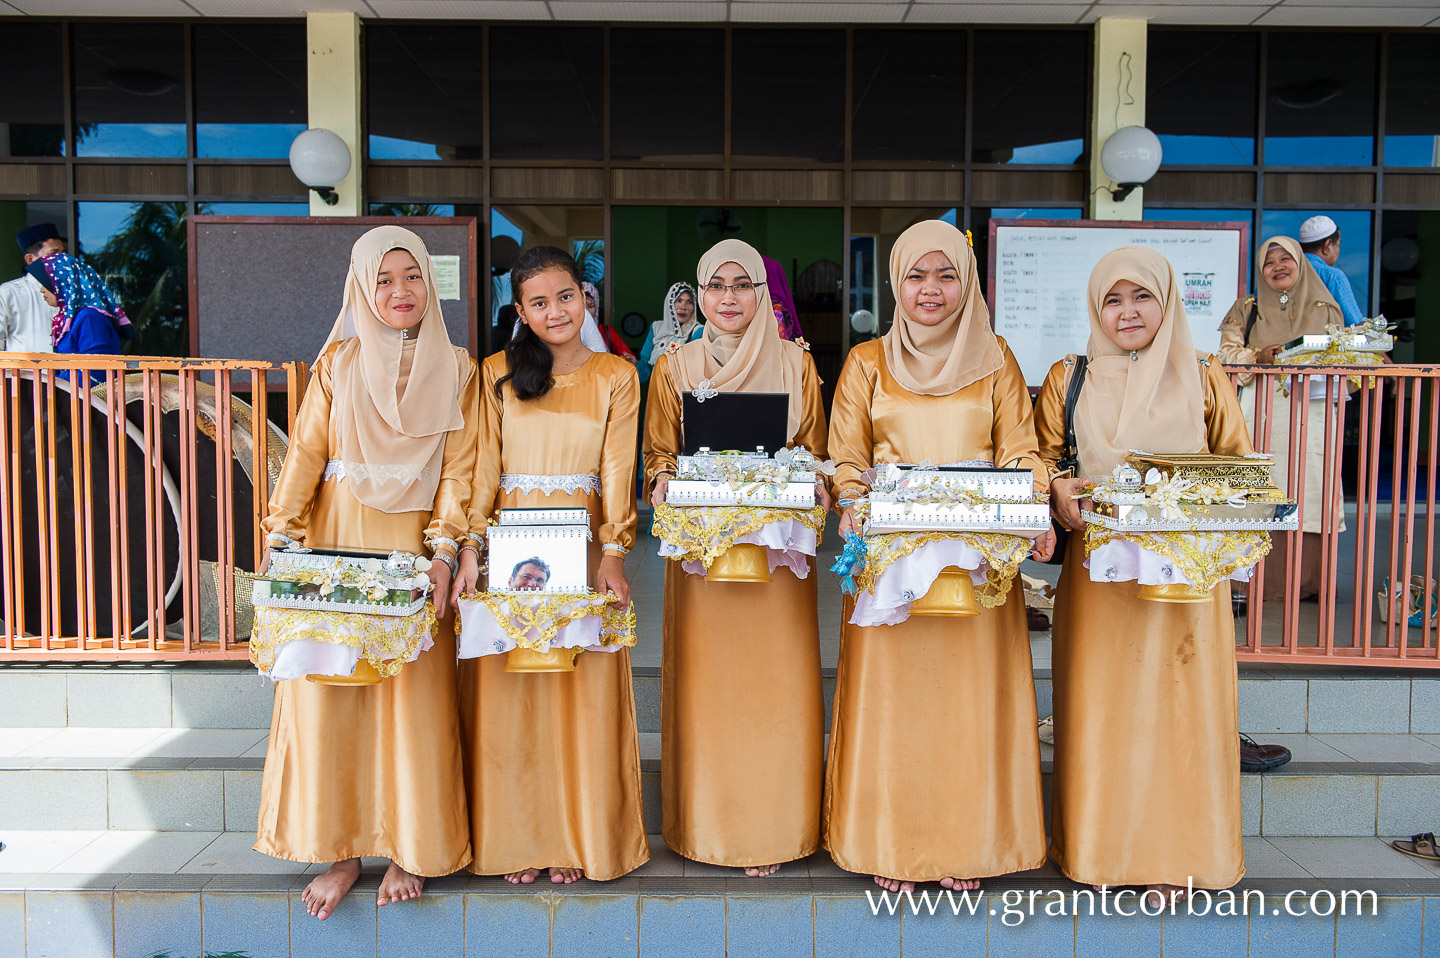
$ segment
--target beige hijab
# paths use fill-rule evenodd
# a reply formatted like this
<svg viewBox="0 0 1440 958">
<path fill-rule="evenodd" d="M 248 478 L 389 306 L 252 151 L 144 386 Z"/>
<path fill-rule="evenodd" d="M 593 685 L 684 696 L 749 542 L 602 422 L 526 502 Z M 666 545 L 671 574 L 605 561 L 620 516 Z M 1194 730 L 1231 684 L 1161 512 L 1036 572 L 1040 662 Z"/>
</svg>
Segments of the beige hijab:
<svg viewBox="0 0 1440 958">
<path fill-rule="evenodd" d="M 1203 385 L 1191 332 L 1171 264 L 1163 255 L 1146 247 L 1122 247 L 1104 255 L 1092 270 L 1088 291 L 1090 327 L 1087 378 L 1076 407 L 1075 428 L 1082 478 L 1105 479 L 1132 449 L 1159 454 L 1201 453 L 1207 448 Z M 1106 295 L 1117 282 L 1130 280 L 1157 296 L 1163 311 L 1161 326 L 1150 345 L 1133 353 L 1115 344 L 1104 332 L 1099 315 Z"/>
<path fill-rule="evenodd" d="M 696 390 L 703 380 L 719 392 L 756 392 L 787 393 L 789 397 L 787 438 L 792 440 L 800 429 L 803 398 L 802 348 L 780 338 L 767 285 L 757 289 L 757 307 L 754 318 L 741 333 L 723 333 L 708 314 L 703 337 L 680 347 L 671 357 L 672 377 L 680 393 Z M 697 271 L 700 291 L 699 306 L 703 309 L 704 287 L 724 264 L 734 262 L 756 283 L 765 283 L 766 272 L 759 252 L 741 240 L 727 239 L 713 246 L 700 260 Z"/>
<path fill-rule="evenodd" d="M 1343 323 L 1343 315 L 1338 304 L 1294 238 L 1277 236 L 1264 240 L 1257 249 L 1256 265 L 1258 316 L 1247 345 L 1255 349 L 1286 343 L 1303 335 L 1324 333 L 1326 325 Z M 1271 287 L 1263 277 L 1263 266 L 1266 254 L 1272 246 L 1279 246 L 1286 250 L 1297 263 L 1299 278 L 1285 294 L 1285 303 L 1281 302 L 1282 293 Z"/>
<path fill-rule="evenodd" d="M 341 462 L 345 478 L 357 500 L 383 513 L 432 511 L 440 473 L 445 434 L 464 425 L 459 400 L 463 379 L 461 356 L 448 339 L 428 251 L 419 236 L 399 226 L 383 226 L 368 231 L 354 243 L 341 311 L 321 352 L 336 342 L 343 342 L 333 358 L 331 419 L 338 442 L 332 456 Z M 425 312 L 408 339 L 380 319 L 373 303 L 382 258 L 392 249 L 408 250 L 419 265 L 429 294 Z"/>
<path fill-rule="evenodd" d="M 990 317 L 980 286 L 975 258 L 965 235 L 955 227 L 937 219 L 914 224 L 897 238 L 891 253 L 889 268 L 891 285 L 897 296 L 893 324 L 882 340 L 885 359 L 892 377 L 909 392 L 930 396 L 949 395 L 1001 369 L 1004 355 L 990 325 Z M 923 326 L 907 315 L 899 301 L 899 289 L 910 269 L 928 253 L 941 251 L 956 268 L 962 288 L 959 308 L 934 327 Z"/>
</svg>

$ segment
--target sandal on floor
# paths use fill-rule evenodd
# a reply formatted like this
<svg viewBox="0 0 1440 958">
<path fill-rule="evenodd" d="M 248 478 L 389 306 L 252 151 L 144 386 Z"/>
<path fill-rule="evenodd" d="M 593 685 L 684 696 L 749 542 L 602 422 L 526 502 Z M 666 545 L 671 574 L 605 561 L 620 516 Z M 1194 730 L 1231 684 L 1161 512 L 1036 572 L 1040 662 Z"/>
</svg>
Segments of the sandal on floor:
<svg viewBox="0 0 1440 958">
<path fill-rule="evenodd" d="M 1394 840 L 1389 843 L 1396 850 L 1402 853 L 1413 857 L 1425 859 L 1434 862 L 1440 862 L 1440 854 L 1437 850 L 1435 835 L 1431 833 L 1414 834 L 1410 840 Z"/>
</svg>

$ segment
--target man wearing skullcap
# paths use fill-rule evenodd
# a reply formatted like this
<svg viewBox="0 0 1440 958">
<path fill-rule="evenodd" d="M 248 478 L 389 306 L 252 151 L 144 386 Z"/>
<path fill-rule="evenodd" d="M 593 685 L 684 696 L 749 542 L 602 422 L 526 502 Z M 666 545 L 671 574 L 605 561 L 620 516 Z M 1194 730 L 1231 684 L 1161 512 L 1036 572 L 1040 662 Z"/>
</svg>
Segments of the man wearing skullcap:
<svg viewBox="0 0 1440 958">
<path fill-rule="evenodd" d="M 20 277 L 0 285 L 0 351 L 52 353 L 52 321 L 57 311 L 45 301 L 43 285 L 30 275 L 22 273 Z M 49 255 L 67 252 L 65 243 L 52 222 L 27 227 L 15 235 L 26 266 Z"/>
<path fill-rule="evenodd" d="M 1364 319 L 1348 277 L 1336 265 L 1339 256 L 1341 236 L 1337 224 L 1328 215 L 1317 215 L 1305 220 L 1299 231 L 1299 241 L 1306 256 L 1341 309 L 1345 325 L 1355 325 Z"/>
</svg>

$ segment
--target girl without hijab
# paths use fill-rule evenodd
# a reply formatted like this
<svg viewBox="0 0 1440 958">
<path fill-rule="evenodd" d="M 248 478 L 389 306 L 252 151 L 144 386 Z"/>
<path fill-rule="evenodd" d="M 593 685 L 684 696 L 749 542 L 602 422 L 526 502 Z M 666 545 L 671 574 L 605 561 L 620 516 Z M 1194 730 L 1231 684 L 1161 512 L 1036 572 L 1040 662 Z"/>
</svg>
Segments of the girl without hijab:
<svg viewBox="0 0 1440 958">
<path fill-rule="evenodd" d="M 782 863 L 807 856 L 819 848 L 819 815 L 822 783 L 823 713 L 815 568 L 801 556 L 797 566 L 776 565 L 768 583 L 710 582 L 670 560 L 665 565 L 662 683 L 662 811 L 664 841 L 676 852 L 692 860 L 745 869 L 751 878 L 772 874 Z M 788 393 L 787 446 L 803 446 L 821 461 L 826 457 L 825 420 L 818 373 L 807 351 L 779 337 L 758 251 L 742 241 L 721 241 L 701 258 L 697 272 L 706 322 L 702 338 L 681 346 L 677 338 L 657 361 L 650 385 L 644 458 L 653 504 L 662 503 L 681 448 L 681 396 L 708 380 L 719 392 Z M 828 506 L 828 489 L 820 481 L 816 500 Z"/>
<path fill-rule="evenodd" d="M 825 845 L 842 869 L 871 874 L 882 887 L 899 892 L 933 879 L 957 890 L 977 888 L 979 878 L 1039 867 L 1046 860 L 1034 683 L 1022 590 L 1016 585 L 1002 605 L 966 619 L 910 617 L 898 625 L 866 627 L 850 624 L 855 600 L 845 601 L 825 792 Z M 1046 491 L 1045 475 L 1036 447 L 1029 396 L 1022 373 L 1007 346 L 991 329 L 971 249 L 959 229 L 933 219 L 902 232 L 890 256 L 890 277 L 897 299 L 893 325 L 884 337 L 852 348 L 838 381 L 829 436 L 843 531 L 856 529 L 852 500 L 868 491 L 867 471 L 882 463 L 982 461 L 1034 470 L 1037 493 Z M 1048 533 L 1036 545 L 1042 557 L 1054 538 Z"/>
<path fill-rule="evenodd" d="M 1303 335 L 1325 333 L 1327 325 L 1343 325 L 1341 309 L 1294 238 L 1279 236 L 1265 240 L 1256 252 L 1257 295 L 1236 301 L 1221 323 L 1220 361 L 1231 364 L 1273 364 L 1282 345 Z M 1271 479 L 1291 497 L 1302 502 L 1300 599 L 1319 594 L 1322 532 L 1345 530 L 1343 511 L 1326 509 L 1323 495 L 1325 422 L 1330 413 L 1325 404 L 1326 377 L 1317 376 L 1310 379 L 1310 396 L 1297 402 L 1308 422 L 1305 456 L 1305 489 L 1295 489 L 1289 480 L 1292 399 L 1277 389 L 1269 411 L 1270 451 L 1275 461 Z M 1284 600 L 1288 578 L 1285 534 L 1272 535 L 1274 546 L 1265 564 L 1263 596 L 1266 600 Z M 1251 377 L 1241 375 L 1241 404 L 1254 436 L 1256 390 Z"/>
<path fill-rule="evenodd" d="M 1074 417 L 1080 477 L 1053 475 L 1050 487 L 1055 516 L 1071 529 L 1054 614 L 1054 786 L 1051 855 L 1068 878 L 1093 885 L 1149 885 L 1159 905 L 1193 879 L 1194 887 L 1227 888 L 1243 876 L 1236 664 L 1228 579 L 1203 603 L 1172 604 L 1141 599 L 1137 582 L 1091 582 L 1078 504 L 1070 497 L 1085 480 L 1107 478 L 1133 448 L 1160 453 L 1248 454 L 1253 451 L 1234 389 L 1217 359 L 1196 351 L 1171 265 L 1159 252 L 1127 246 L 1102 256 L 1090 276 L 1088 367 Z M 1053 365 L 1038 397 L 1036 424 L 1041 456 L 1052 472 L 1065 450 L 1064 404 L 1075 356 Z"/>
<path fill-rule="evenodd" d="M 464 801 L 455 688 L 455 639 L 446 613 L 458 539 L 467 532 L 466 514 L 478 432 L 478 379 L 473 360 L 448 340 L 427 248 L 417 235 L 398 226 L 383 226 L 363 234 L 353 247 L 341 312 L 316 362 L 297 417 L 296 430 L 263 525 L 267 550 L 292 546 L 374 552 L 431 552 L 438 624 L 431 647 L 396 675 L 370 687 L 328 686 L 297 679 L 277 683 L 261 796 L 256 851 L 296 862 L 335 862 L 305 889 L 306 911 L 323 921 L 358 877 L 361 856 L 382 856 L 392 861 L 377 894 L 380 905 L 419 897 L 424 877 L 451 874 L 471 860 Z"/>
<path fill-rule="evenodd" d="M 642 382 L 648 381 L 659 357 L 668 349 L 671 343 L 685 344 L 699 337 L 704 332 L 694 290 L 689 283 L 679 282 L 672 285 L 667 292 L 662 309 L 662 319 L 651 324 L 641 351 L 639 368 Z"/>
</svg>

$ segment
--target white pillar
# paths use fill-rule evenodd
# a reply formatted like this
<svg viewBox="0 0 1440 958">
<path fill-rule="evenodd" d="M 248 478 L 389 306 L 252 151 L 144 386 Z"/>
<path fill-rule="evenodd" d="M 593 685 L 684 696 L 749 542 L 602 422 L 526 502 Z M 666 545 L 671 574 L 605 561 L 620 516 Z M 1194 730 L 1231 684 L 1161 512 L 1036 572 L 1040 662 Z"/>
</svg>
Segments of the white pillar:
<svg viewBox="0 0 1440 958">
<path fill-rule="evenodd" d="M 312 128 L 328 129 L 344 140 L 351 153 L 350 173 L 335 188 L 339 200 L 334 206 L 326 205 L 314 192 L 310 193 L 310 216 L 364 216 L 362 204 L 361 135 L 361 92 L 360 19 L 354 12 L 307 13 L 308 69 L 308 125 Z"/>
<path fill-rule="evenodd" d="M 1115 202 L 1109 190 L 1114 184 L 1104 172 L 1100 160 L 1101 147 L 1112 133 L 1123 127 L 1145 124 L 1147 21 L 1143 19 L 1101 18 L 1095 23 L 1092 77 L 1092 109 L 1088 216 L 1093 219 L 1110 220 L 1141 220 L 1143 215 L 1143 188 L 1137 188 L 1122 202 Z"/>
</svg>

